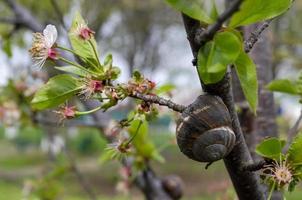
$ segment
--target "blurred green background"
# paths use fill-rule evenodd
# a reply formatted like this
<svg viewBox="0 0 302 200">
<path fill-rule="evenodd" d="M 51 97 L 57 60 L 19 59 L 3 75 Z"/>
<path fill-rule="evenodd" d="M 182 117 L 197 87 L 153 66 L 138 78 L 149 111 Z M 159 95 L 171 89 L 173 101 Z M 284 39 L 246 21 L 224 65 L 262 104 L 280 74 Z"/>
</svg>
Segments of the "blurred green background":
<svg viewBox="0 0 302 200">
<path fill-rule="evenodd" d="M 200 93 L 200 87 L 197 75 L 191 64 L 192 57 L 180 16 L 166 5 L 163 0 L 97 0 L 40 0 L 0 0 L 0 73 L 1 95 L 1 103 L 13 101 L 19 113 L 9 124 L 1 123 L 0 130 L 0 200 L 16 200 L 25 199 L 32 187 L 40 188 L 28 196 L 30 200 L 38 199 L 38 196 L 44 196 L 51 200 L 52 194 L 60 194 L 60 199 L 69 200 L 79 200 L 88 199 L 87 194 L 79 183 L 78 178 L 72 171 L 67 157 L 61 144 L 65 143 L 66 148 L 75 161 L 78 169 L 85 178 L 90 187 L 97 195 L 100 200 L 113 199 L 143 199 L 142 193 L 132 186 L 129 194 L 124 195 L 117 191 L 117 184 L 121 178 L 119 174 L 121 164 L 117 162 L 112 162 L 101 164 L 99 160 L 107 144 L 99 129 L 90 126 L 79 125 L 87 122 L 91 123 L 91 118 L 78 120 L 70 127 L 59 126 L 55 123 L 45 127 L 33 121 L 28 105 L 28 99 L 9 86 L 9 79 L 16 85 L 21 82 L 31 87 L 41 85 L 43 75 L 34 74 L 36 69 L 32 68 L 31 63 L 27 50 L 30 46 L 32 37 L 32 30 L 21 24 L 14 24 L 14 20 L 18 18 L 8 2 L 14 2 L 29 12 L 36 20 L 44 25 L 50 23 L 56 25 L 59 30 L 59 42 L 68 45 L 65 27 L 69 27 L 75 11 L 80 10 L 90 27 L 96 31 L 96 38 L 100 45 L 101 58 L 108 52 L 113 53 L 114 63 L 122 68 L 122 76 L 119 81 L 126 81 L 135 69 L 139 69 L 149 78 L 160 84 L 171 83 L 177 87 L 171 94 L 174 101 L 184 104 L 188 104 Z M 205 166 L 190 160 L 180 153 L 176 145 L 174 132 L 175 126 L 173 114 L 169 113 L 162 116 L 150 126 L 150 138 L 161 151 L 165 159 L 165 163 L 152 162 L 151 164 L 159 178 L 172 174 L 178 175 L 184 182 L 184 199 L 217 200 L 230 200 L 235 199 L 235 193 L 222 162 L 214 163 L 208 170 L 204 170 Z M 294 7 L 271 25 L 270 31 L 273 54 L 274 77 L 297 78 L 297 71 L 302 69 L 302 1 L 296 1 Z M 279 108 L 278 125 L 282 138 L 299 112 L 297 99 L 289 98 L 284 95 L 276 95 Z M 46 130 L 51 130 L 58 143 L 53 155 L 46 148 L 48 134 Z M 127 103 L 109 113 L 110 117 L 119 120 L 125 116 L 129 105 Z M 302 200 L 302 187 L 285 197 L 289 200 Z M 55 73 L 51 68 L 44 67 L 40 72 Z M 220 10 L 223 10 L 223 0 L 216 0 Z M 168 113 L 165 109 L 160 113 Z"/>
</svg>

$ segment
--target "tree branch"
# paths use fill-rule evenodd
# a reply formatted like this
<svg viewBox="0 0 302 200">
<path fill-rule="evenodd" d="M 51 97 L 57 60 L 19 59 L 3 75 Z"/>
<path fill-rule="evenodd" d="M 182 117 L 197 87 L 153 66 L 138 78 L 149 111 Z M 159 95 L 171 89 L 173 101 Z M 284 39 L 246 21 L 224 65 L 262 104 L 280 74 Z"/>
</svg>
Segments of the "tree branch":
<svg viewBox="0 0 302 200">
<path fill-rule="evenodd" d="M 258 28 L 253 32 L 251 34 L 248 39 L 244 42 L 245 47 L 244 48 L 246 53 L 249 53 L 257 42 L 259 38 L 264 31 L 264 30 L 268 28 L 273 19 L 272 19 L 265 21 L 262 25 L 258 26 L 260 27 Z"/>
<path fill-rule="evenodd" d="M 163 106 L 165 106 L 177 112 L 183 112 L 186 107 L 187 106 L 177 104 L 173 102 L 170 100 L 165 99 L 155 95 L 147 95 L 139 93 L 134 93 L 129 96 L 131 97 L 143 100 L 144 101 L 156 104 Z"/>
<path fill-rule="evenodd" d="M 243 166 L 242 171 L 251 171 L 249 172 L 257 171 L 263 169 L 263 167 L 268 163 L 264 160 L 261 160 L 257 162 L 252 164 L 248 164 Z"/>
</svg>

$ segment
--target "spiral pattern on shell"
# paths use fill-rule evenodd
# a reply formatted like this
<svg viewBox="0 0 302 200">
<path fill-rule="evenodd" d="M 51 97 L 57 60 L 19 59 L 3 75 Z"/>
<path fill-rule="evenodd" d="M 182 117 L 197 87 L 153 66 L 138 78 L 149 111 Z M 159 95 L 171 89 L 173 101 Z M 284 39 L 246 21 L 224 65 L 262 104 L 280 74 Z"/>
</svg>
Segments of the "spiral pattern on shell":
<svg viewBox="0 0 302 200">
<path fill-rule="evenodd" d="M 227 108 L 220 97 L 209 95 L 200 95 L 197 99 L 184 110 L 179 121 L 178 121 L 176 133 L 177 133 L 177 142 L 180 149 L 185 155 L 194 160 L 201 162 L 213 162 L 221 159 L 228 155 L 234 146 L 235 145 L 236 137 L 231 127 L 231 119 Z"/>
</svg>

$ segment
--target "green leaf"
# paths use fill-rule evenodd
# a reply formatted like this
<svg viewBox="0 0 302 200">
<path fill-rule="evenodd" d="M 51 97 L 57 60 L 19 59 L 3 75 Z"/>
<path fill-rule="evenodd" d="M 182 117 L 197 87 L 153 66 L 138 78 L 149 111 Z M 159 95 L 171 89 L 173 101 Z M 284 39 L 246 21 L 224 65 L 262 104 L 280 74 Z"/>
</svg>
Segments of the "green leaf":
<svg viewBox="0 0 302 200">
<path fill-rule="evenodd" d="M 256 113 L 258 102 L 258 85 L 256 67 L 255 65 L 249 56 L 244 52 L 242 52 L 238 57 L 236 61 L 235 60 L 236 71 L 244 94 L 250 106 L 254 113 Z"/>
<path fill-rule="evenodd" d="M 275 80 L 270 83 L 267 85 L 267 89 L 272 90 L 270 91 L 285 93 L 293 95 L 297 95 L 299 94 L 297 85 L 295 84 L 291 81 L 287 79 L 278 79 L 280 80 Z"/>
<path fill-rule="evenodd" d="M 86 23 L 80 14 L 81 13 L 76 13 L 76 14 L 73 20 L 71 28 L 68 33 L 69 39 L 72 47 L 75 52 L 81 59 L 84 62 L 89 66 L 93 65 L 98 66 L 98 60 L 99 56 L 97 50 L 97 44 L 93 36 L 88 40 L 85 40 L 77 35 L 79 26 L 87 25 L 86 24 Z M 96 52 L 94 50 L 95 48 Z"/>
<path fill-rule="evenodd" d="M 207 42 L 205 46 L 201 47 L 198 53 L 198 69 L 199 75 L 202 80 L 205 84 L 210 84 L 215 83 L 221 80 L 224 76 L 227 70 L 228 65 L 233 63 L 237 58 L 242 49 L 242 46 L 240 40 L 237 35 L 232 32 L 227 31 L 225 32 L 221 32 L 216 34 L 213 41 Z"/>
<path fill-rule="evenodd" d="M 156 87 L 155 91 L 156 92 L 154 93 L 158 95 L 170 92 L 176 88 L 176 86 L 172 84 L 166 84 L 162 85 L 158 86 L 160 87 Z"/>
<path fill-rule="evenodd" d="M 290 146 L 287 155 L 288 153 L 288 161 L 289 161 L 295 164 L 296 163 L 302 163 L 302 132 L 300 132 L 295 138 Z"/>
<path fill-rule="evenodd" d="M 201 2 L 196 0 L 167 0 L 165 1 L 175 9 L 189 16 L 194 19 L 198 20 L 207 24 L 212 24 L 215 20 L 216 19 L 212 19 L 201 6 Z"/>
<path fill-rule="evenodd" d="M 33 108 L 41 110 L 57 106 L 63 103 L 74 95 L 81 90 L 81 86 L 76 78 L 66 74 L 61 74 L 63 75 L 58 75 L 52 78 L 41 88 L 37 91 L 31 103 Z"/>
<path fill-rule="evenodd" d="M 60 67 L 54 67 L 57 69 L 64 72 L 70 73 L 81 76 L 81 77 L 85 77 L 89 74 L 87 72 L 77 67 L 73 66 L 64 66 Z"/>
<path fill-rule="evenodd" d="M 218 19 L 219 15 L 216 5 L 216 2 L 213 0 L 212 2 L 212 6 L 210 14 L 211 19 L 215 20 L 216 21 Z"/>
<path fill-rule="evenodd" d="M 108 54 L 105 58 L 104 62 L 104 66 L 106 69 L 110 69 L 112 66 L 113 61 L 112 54 Z"/>
<path fill-rule="evenodd" d="M 145 158 L 154 159 L 159 161 L 162 162 L 162 158 L 160 157 L 158 152 L 153 143 L 150 139 L 148 135 L 148 125 L 147 121 L 135 120 L 134 119 L 131 123 L 130 127 L 128 129 L 130 136 L 135 136 L 132 142 L 138 154 L 144 157 Z M 142 123 L 140 126 L 139 131 L 138 128 L 138 127 L 140 123 Z M 136 132 L 138 129 L 138 133 L 136 135 Z"/>
<path fill-rule="evenodd" d="M 280 15 L 288 10 L 292 3 L 292 0 L 245 0 L 242 4 L 239 12 L 235 13 L 231 19 L 230 24 L 229 26 L 234 28 L 239 26 L 252 24 L 258 22 L 273 18 Z"/>
<path fill-rule="evenodd" d="M 261 156 L 267 158 L 273 159 L 278 161 L 279 160 L 282 153 L 282 148 L 284 147 L 285 143 L 285 141 L 277 138 L 270 138 L 264 140 L 259 144 L 257 146 L 255 152 Z"/>
<path fill-rule="evenodd" d="M 136 70 L 134 71 L 132 76 L 135 82 L 139 82 L 143 81 L 144 77 L 143 76 L 139 71 Z"/>
</svg>

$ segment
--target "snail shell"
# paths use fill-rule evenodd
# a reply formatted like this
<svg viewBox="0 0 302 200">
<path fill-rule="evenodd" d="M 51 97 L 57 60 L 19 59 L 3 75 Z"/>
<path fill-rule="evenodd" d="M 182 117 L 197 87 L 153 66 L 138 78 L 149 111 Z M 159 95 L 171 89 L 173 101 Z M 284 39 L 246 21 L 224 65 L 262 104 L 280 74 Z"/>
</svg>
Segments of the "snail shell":
<svg viewBox="0 0 302 200">
<path fill-rule="evenodd" d="M 176 133 L 177 133 L 177 143 L 182 153 L 194 160 L 201 162 L 213 162 L 221 159 L 228 155 L 234 146 L 235 145 L 236 137 L 231 127 L 231 119 L 227 108 L 220 97 L 209 95 L 201 95 L 191 104 L 184 110 L 179 121 L 178 121 Z"/>
</svg>

